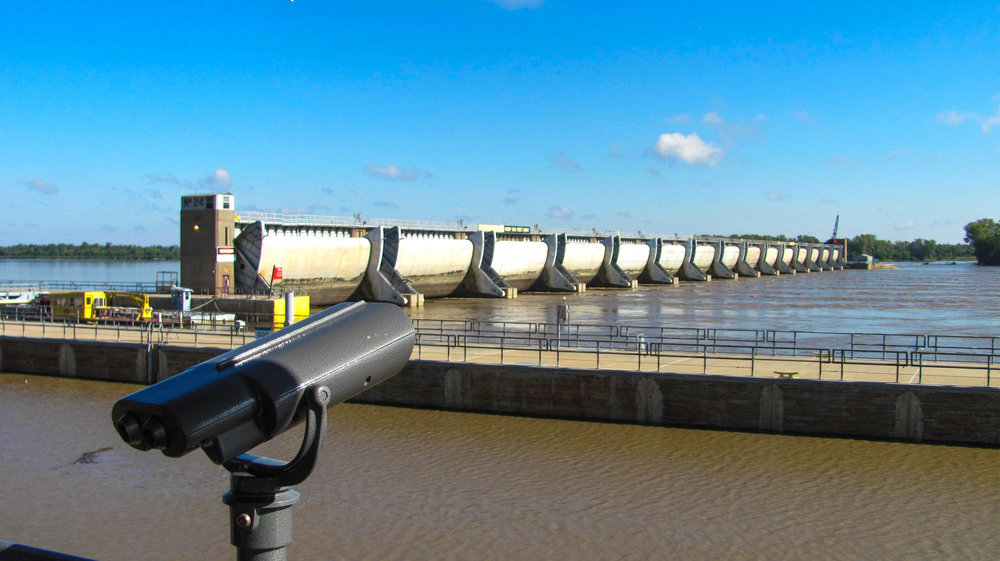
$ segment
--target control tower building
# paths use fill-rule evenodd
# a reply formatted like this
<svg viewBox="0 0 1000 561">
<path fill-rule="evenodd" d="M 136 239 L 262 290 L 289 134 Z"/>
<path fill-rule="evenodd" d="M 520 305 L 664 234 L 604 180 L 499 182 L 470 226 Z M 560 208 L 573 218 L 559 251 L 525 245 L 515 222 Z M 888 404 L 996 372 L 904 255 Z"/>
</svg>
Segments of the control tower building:
<svg viewBox="0 0 1000 561">
<path fill-rule="evenodd" d="M 180 219 L 180 245 L 181 249 L 180 278 L 181 286 L 192 289 L 196 294 L 210 294 L 220 296 L 235 292 L 235 250 L 233 244 L 235 233 L 235 217 L 234 196 L 229 193 L 211 194 L 182 196 Z"/>
</svg>

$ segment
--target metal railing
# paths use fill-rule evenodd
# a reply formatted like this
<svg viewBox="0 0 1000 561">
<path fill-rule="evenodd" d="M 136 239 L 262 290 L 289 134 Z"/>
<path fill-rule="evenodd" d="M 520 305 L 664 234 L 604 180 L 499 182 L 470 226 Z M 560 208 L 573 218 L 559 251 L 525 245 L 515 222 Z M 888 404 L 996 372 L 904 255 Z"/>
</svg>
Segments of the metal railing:
<svg viewBox="0 0 1000 561">
<path fill-rule="evenodd" d="M 947 385 L 994 386 L 993 372 L 1000 366 L 1000 341 L 995 337 L 984 337 L 694 328 L 644 327 L 631 326 L 415 319 L 416 338 L 415 357 L 419 359 L 543 366 L 700 374 L 711 374 Z M 63 339 L 143 343 L 149 345 L 182 345 L 230 349 L 243 345 L 271 331 L 271 325 L 247 328 L 244 324 L 204 324 L 190 327 L 154 322 L 122 322 L 107 324 L 0 317 L 0 335 L 14 337 L 55 337 Z"/>
<path fill-rule="evenodd" d="M 455 360 L 453 349 L 462 348 L 462 361 L 468 361 L 469 349 L 478 354 L 489 348 L 500 349 L 494 359 L 507 364 L 507 357 L 514 353 L 524 362 L 524 349 L 532 350 L 535 364 L 563 365 L 562 356 L 594 355 L 593 368 L 607 366 L 611 357 L 617 357 L 617 366 L 642 370 L 647 368 L 662 372 L 666 362 L 678 371 L 680 362 L 701 361 L 701 373 L 740 373 L 752 376 L 765 374 L 845 380 L 849 379 L 901 383 L 942 383 L 966 385 L 993 385 L 992 373 L 1000 359 L 1000 338 L 987 336 L 964 336 L 697 328 L 548 323 L 544 322 L 505 322 L 415 319 L 419 345 L 429 349 L 444 348 L 446 360 Z M 626 356 L 636 356 L 631 365 L 621 359 Z M 808 369 L 795 370 L 790 366 L 794 363 Z M 555 358 L 542 356 L 555 351 Z"/>
<path fill-rule="evenodd" d="M 843 349 L 855 353 L 867 353 L 878 351 L 888 354 L 895 351 L 948 352 L 964 352 L 994 354 L 1000 352 L 1000 337 L 983 336 L 869 333 L 820 331 L 679 327 L 533 322 L 517 322 L 474 320 L 443 320 L 413 319 L 414 327 L 422 333 L 459 333 L 474 337 L 479 336 L 511 335 L 547 339 L 555 338 L 569 342 L 579 340 L 600 339 L 614 342 L 627 348 L 642 343 L 656 343 L 683 350 L 685 346 L 712 345 L 734 345 L 751 346 L 780 353 L 782 348 L 817 347 Z"/>
<path fill-rule="evenodd" d="M 31 290 L 38 292 L 85 290 L 102 290 L 122 292 L 149 293 L 157 293 L 160 286 L 154 282 L 111 282 L 89 281 L 71 281 L 21 280 L 17 281 L 0 281 L 0 291 L 5 292 L 10 291 Z"/>
</svg>

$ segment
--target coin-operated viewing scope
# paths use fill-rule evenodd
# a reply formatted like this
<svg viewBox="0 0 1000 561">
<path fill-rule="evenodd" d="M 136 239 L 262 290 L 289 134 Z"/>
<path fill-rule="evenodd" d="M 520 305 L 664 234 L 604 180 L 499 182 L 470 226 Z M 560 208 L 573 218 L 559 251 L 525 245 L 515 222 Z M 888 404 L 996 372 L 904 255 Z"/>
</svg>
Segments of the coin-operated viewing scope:
<svg viewBox="0 0 1000 561">
<path fill-rule="evenodd" d="M 122 398 L 113 406 L 112 419 L 122 439 L 138 450 L 160 449 L 166 456 L 179 457 L 201 446 L 212 461 L 221 464 L 278 435 L 301 419 L 314 391 L 327 407 L 342 402 L 396 374 L 408 362 L 415 340 L 413 327 L 405 313 L 393 304 L 357 302 L 340 304 L 251 343 L 197 365 L 180 374 Z"/>
</svg>

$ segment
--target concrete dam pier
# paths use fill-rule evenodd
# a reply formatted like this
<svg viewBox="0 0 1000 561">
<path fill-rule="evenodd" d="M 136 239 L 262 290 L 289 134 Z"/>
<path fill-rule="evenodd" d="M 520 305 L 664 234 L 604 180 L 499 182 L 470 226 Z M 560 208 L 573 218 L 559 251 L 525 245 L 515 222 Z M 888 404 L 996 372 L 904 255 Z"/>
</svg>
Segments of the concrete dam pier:
<svg viewBox="0 0 1000 561">
<path fill-rule="evenodd" d="M 840 270 L 846 265 L 846 248 L 840 245 L 784 243 L 757 240 L 683 239 L 593 231 L 554 231 L 521 226 L 417 223 L 371 219 L 236 212 L 233 194 L 182 196 L 181 227 L 181 284 L 200 293 L 216 295 L 294 293 L 309 295 L 315 307 L 360 299 L 416 305 L 426 297 L 469 296 L 513 298 L 521 291 L 582 292 L 588 287 L 632 288 L 640 284 L 656 284 Z"/>
</svg>

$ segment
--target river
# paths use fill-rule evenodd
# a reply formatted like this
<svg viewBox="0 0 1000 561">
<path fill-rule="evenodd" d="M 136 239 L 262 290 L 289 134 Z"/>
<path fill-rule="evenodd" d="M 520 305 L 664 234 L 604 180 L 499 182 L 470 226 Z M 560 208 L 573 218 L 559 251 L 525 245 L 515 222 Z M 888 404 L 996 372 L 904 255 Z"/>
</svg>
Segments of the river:
<svg viewBox="0 0 1000 561">
<path fill-rule="evenodd" d="M 328 437 L 317 472 L 297 488 L 304 496 L 295 509 L 295 537 L 289 559 L 498 559 L 679 559 L 995 559 L 1000 547 L 1000 450 L 633 426 L 344 404 L 331 409 Z M 0 539 L 101 559 L 232 559 L 227 514 L 220 497 L 228 488 L 227 474 L 198 451 L 177 460 L 123 445 L 109 422 L 112 403 L 138 386 L 8 374 L 0 375 L 0 472 L 5 495 L 0 520 Z M 853 330 L 997 334 L 998 270 L 962 265 L 927 265 L 883 271 L 848 271 L 619 291 L 594 291 L 568 297 L 574 320 L 643 325 L 662 323 L 789 329 L 849 325 Z M 513 301 L 468 299 L 436 300 L 410 312 L 417 317 L 474 317 L 521 321 L 550 321 L 561 295 L 525 295 Z M 288 434 L 268 444 L 262 452 L 288 458 L 298 444 L 297 434 Z M 75 463 L 88 452 L 100 451 L 87 463 Z"/>
</svg>

